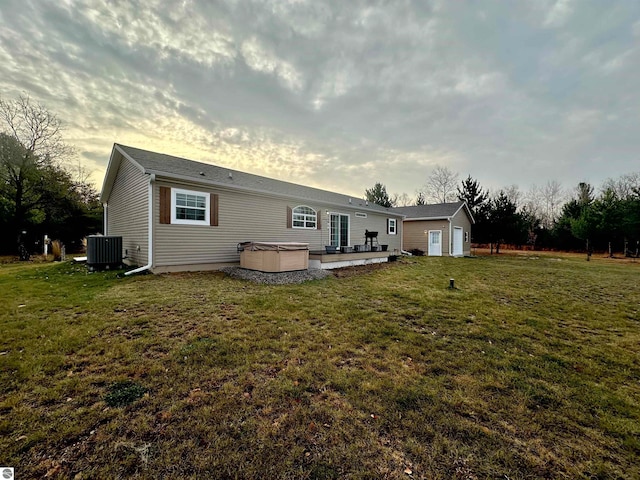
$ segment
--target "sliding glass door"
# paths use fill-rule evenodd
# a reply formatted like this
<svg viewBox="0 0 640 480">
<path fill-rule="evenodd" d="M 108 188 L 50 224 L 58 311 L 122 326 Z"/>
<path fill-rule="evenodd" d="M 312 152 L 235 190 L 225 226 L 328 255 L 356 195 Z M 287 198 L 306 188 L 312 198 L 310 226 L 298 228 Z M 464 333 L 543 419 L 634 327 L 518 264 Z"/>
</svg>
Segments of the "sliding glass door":
<svg viewBox="0 0 640 480">
<path fill-rule="evenodd" d="M 331 245 L 338 247 L 349 245 L 349 216 L 335 213 L 330 213 L 330 235 Z"/>
</svg>

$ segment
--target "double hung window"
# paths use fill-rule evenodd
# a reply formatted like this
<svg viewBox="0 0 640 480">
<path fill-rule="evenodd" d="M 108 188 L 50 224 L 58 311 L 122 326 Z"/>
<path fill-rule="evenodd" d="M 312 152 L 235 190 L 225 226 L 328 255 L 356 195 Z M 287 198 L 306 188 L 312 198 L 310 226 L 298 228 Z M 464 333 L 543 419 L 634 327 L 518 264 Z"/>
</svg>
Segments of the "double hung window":
<svg viewBox="0 0 640 480">
<path fill-rule="evenodd" d="M 388 219 L 387 225 L 388 229 L 387 233 L 390 235 L 396 235 L 397 233 L 397 220 L 395 219 Z"/>
<path fill-rule="evenodd" d="M 172 189 L 172 209 L 171 214 L 172 216 L 171 223 L 180 224 L 200 224 L 205 225 L 209 224 L 210 199 L 208 194 L 201 192 L 178 189 Z"/>
</svg>

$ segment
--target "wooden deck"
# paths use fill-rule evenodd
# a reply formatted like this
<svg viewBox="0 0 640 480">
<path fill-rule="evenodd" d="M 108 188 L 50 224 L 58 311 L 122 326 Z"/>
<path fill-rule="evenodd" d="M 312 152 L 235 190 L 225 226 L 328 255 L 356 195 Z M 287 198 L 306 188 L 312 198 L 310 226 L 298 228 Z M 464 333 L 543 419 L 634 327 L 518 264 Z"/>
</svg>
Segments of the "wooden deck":
<svg viewBox="0 0 640 480">
<path fill-rule="evenodd" d="M 391 251 L 344 253 L 328 254 L 324 252 L 314 251 L 309 252 L 309 269 L 328 269 L 348 267 L 348 266 L 363 265 L 374 263 L 382 263 L 387 262 L 390 255 L 396 255 L 399 253 Z"/>
</svg>

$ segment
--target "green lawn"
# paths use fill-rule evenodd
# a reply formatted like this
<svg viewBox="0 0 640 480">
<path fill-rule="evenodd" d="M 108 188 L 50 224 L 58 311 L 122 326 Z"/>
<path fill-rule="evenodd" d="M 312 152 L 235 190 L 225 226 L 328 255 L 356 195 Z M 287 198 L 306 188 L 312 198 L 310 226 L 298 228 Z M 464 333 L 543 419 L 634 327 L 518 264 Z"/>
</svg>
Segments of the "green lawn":
<svg viewBox="0 0 640 480">
<path fill-rule="evenodd" d="M 17 478 L 186 478 L 311 479 L 352 478 L 429 479 L 640 478 L 640 264 L 561 256 L 502 255 L 469 259 L 411 258 L 365 273 L 288 286 L 265 286 L 232 279 L 218 273 L 182 274 L 120 278 L 114 271 L 88 274 L 83 266 L 70 264 L 1 264 L 0 274 L 0 465 L 16 467 Z M 457 290 L 447 290 L 449 278 L 455 278 Z"/>
</svg>

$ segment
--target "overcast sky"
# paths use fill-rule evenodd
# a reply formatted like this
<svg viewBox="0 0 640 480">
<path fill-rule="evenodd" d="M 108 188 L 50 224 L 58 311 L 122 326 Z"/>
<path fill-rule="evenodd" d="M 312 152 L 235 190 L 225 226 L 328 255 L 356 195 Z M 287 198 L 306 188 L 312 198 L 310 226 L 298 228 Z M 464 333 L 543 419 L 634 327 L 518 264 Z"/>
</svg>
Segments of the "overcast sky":
<svg viewBox="0 0 640 480">
<path fill-rule="evenodd" d="M 65 140 L 75 146 L 100 187 L 113 142 L 181 156 L 275 178 L 360 196 L 378 180 L 391 192 L 413 195 L 436 165 L 445 166 L 492 189 L 516 183 L 522 189 L 556 179 L 569 188 L 584 180 L 597 185 L 604 179 L 640 170 L 640 0 L 425 1 L 364 2 L 337 0 L 244 1 L 86 0 L 0 0 L 0 97 L 10 100 L 25 92 L 57 114 L 66 125 Z"/>
</svg>

